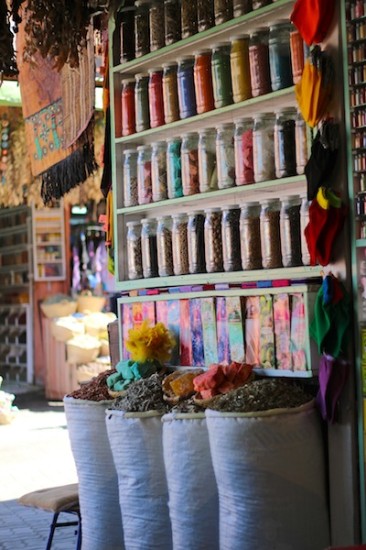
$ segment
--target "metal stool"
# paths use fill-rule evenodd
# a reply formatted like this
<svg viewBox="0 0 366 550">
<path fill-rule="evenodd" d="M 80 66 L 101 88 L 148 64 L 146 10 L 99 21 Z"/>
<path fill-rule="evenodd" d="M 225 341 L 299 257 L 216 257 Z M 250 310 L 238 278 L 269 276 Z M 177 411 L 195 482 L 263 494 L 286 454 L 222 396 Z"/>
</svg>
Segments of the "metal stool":
<svg viewBox="0 0 366 550">
<path fill-rule="evenodd" d="M 50 550 L 54 535 L 55 529 L 59 527 L 73 526 L 77 526 L 77 543 L 76 550 L 81 550 L 81 519 L 79 506 L 78 487 L 77 483 L 68 485 L 38 490 L 24 495 L 18 499 L 18 502 L 23 505 L 53 512 L 53 518 L 51 523 L 49 535 L 47 543 L 46 550 Z M 77 520 L 73 521 L 58 521 L 59 515 L 62 513 L 72 514 L 77 516 Z"/>
</svg>

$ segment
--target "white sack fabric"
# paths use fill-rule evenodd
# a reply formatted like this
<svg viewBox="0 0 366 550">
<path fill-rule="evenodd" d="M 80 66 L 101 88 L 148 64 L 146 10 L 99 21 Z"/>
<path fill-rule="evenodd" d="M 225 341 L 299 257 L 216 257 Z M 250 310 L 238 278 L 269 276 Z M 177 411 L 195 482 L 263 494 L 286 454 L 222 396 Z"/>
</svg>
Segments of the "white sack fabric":
<svg viewBox="0 0 366 550">
<path fill-rule="evenodd" d="M 281 409 L 256 413 L 223 413 L 206 409 L 206 414 L 212 460 L 219 492 L 220 520 L 220 550 L 315 550 L 322 550 L 329 546 L 329 521 L 328 516 L 324 450 L 319 416 L 312 402 L 296 409 Z"/>
<path fill-rule="evenodd" d="M 153 412 L 129 413 L 118 410 L 106 410 L 106 422 L 109 439 L 118 476 L 120 506 L 124 530 L 125 550 L 172 550 L 171 530 L 168 506 L 168 495 L 163 456 L 161 414 Z"/>
<path fill-rule="evenodd" d="M 79 497 L 82 522 L 82 550 L 124 550 L 122 525 L 119 505 L 118 480 L 105 425 L 105 410 L 110 401 L 96 402 L 65 397 L 64 404 L 71 447 L 75 462 L 79 483 Z"/>
<path fill-rule="evenodd" d="M 219 550 L 219 516 L 217 486 L 212 465 L 206 421 L 204 413 L 197 414 L 167 414 L 163 416 L 163 444 L 164 458 L 169 494 L 169 509 L 172 528 L 173 546 L 174 550 Z"/>
</svg>

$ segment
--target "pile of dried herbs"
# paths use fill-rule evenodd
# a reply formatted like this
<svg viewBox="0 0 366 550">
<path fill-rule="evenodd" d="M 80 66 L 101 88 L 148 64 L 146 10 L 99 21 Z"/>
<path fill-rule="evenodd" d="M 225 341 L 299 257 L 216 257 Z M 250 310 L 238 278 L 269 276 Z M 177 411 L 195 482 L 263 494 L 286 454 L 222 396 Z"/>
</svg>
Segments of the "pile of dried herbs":
<svg viewBox="0 0 366 550">
<path fill-rule="evenodd" d="M 262 411 L 281 408 L 294 408 L 311 401 L 312 396 L 306 393 L 301 387 L 275 379 L 253 381 L 227 394 L 213 399 L 210 408 L 218 411 L 227 412 L 251 412 Z"/>
<path fill-rule="evenodd" d="M 193 398 L 183 400 L 177 403 L 177 404 L 173 406 L 171 412 L 176 413 L 200 413 L 204 412 L 204 407 L 201 406 L 196 403 L 195 402 Z"/>
<path fill-rule="evenodd" d="M 112 409 L 122 410 L 128 412 L 144 412 L 152 410 L 158 411 L 164 414 L 169 410 L 169 405 L 163 400 L 162 377 L 157 372 L 148 378 L 139 380 L 130 385 L 127 389 L 125 394 L 114 401 L 109 408 Z"/>
<path fill-rule="evenodd" d="M 86 384 L 82 386 L 79 390 L 76 390 L 66 397 L 72 397 L 76 399 L 81 399 L 93 401 L 98 401 L 111 400 L 106 382 L 106 379 L 112 374 L 116 372 L 113 368 L 101 373 L 96 377 Z"/>
</svg>

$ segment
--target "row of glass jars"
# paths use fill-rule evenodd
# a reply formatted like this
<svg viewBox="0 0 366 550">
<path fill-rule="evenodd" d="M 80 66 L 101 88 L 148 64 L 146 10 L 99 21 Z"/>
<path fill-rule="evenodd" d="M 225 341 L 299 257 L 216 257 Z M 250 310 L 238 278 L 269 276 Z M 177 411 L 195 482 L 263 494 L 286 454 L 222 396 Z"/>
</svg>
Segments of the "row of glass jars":
<svg viewBox="0 0 366 550">
<path fill-rule="evenodd" d="M 122 79 L 121 101 L 122 105 L 122 136 L 126 136 L 223 107 L 274 91 L 289 87 L 301 77 L 304 64 L 303 41 L 298 32 L 289 23 L 285 22 L 254 33 L 250 36 L 235 37 L 228 43 L 216 45 L 212 50 L 201 51 L 192 56 L 183 57 L 176 63 L 166 64 L 161 68 L 149 70 L 148 74 L 140 73 L 133 78 Z"/>
<path fill-rule="evenodd" d="M 120 62 L 124 63 L 147 54 L 151 51 L 155 51 L 165 46 L 169 45 L 232 19 L 269 4 L 272 0 L 137 0 L 132 7 L 126 7 L 119 11 L 120 31 Z"/>
<path fill-rule="evenodd" d="M 159 141 L 152 144 L 125 150 L 123 154 L 123 202 L 125 207 L 133 206 L 191 195 L 203 192 L 266 181 L 303 174 L 308 158 L 307 127 L 301 116 L 294 111 L 281 111 L 276 116 L 269 114 L 258 115 L 255 119 L 244 118 L 236 121 L 235 125 L 229 123 L 197 133 L 187 133 L 181 138 L 172 138 L 167 141 Z"/>
<path fill-rule="evenodd" d="M 204 273 L 225 272 L 244 270 L 267 269 L 305 265 L 309 265 L 310 261 L 304 230 L 309 220 L 308 208 L 309 204 L 306 197 L 293 196 L 278 200 L 265 200 L 261 205 L 257 202 L 248 202 L 241 206 L 231 205 L 220 208 L 212 208 L 185 213 L 180 213 L 155 219 L 145 218 L 141 222 L 133 221 L 127 223 L 127 240 L 128 274 L 129 279 L 133 279 Z"/>
</svg>

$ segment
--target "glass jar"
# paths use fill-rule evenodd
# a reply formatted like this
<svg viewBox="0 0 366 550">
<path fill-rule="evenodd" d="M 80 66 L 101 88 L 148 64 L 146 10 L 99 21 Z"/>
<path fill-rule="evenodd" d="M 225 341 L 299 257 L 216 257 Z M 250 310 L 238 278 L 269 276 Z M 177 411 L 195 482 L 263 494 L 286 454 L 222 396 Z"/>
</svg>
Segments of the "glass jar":
<svg viewBox="0 0 366 550">
<path fill-rule="evenodd" d="M 146 130 L 150 128 L 149 103 L 149 99 L 148 88 L 149 78 L 148 74 L 137 73 L 135 77 L 135 105 L 136 127 L 136 131 L 139 132 Z"/>
<path fill-rule="evenodd" d="M 205 242 L 205 254 L 206 270 L 208 273 L 219 272 L 223 271 L 222 233 L 222 213 L 220 208 L 210 208 L 205 211 L 204 238 Z"/>
<path fill-rule="evenodd" d="M 262 264 L 264 269 L 272 269 L 282 267 L 281 241 L 280 238 L 280 204 L 278 200 L 267 200 L 262 203 L 260 217 L 261 245 L 262 257 Z"/>
<path fill-rule="evenodd" d="M 156 220 L 146 218 L 141 220 L 142 229 L 141 230 L 141 242 L 142 258 L 143 278 L 152 278 L 158 276 L 157 247 Z"/>
<path fill-rule="evenodd" d="M 228 21 L 233 18 L 233 4 L 232 0 L 214 0 L 214 9 L 215 25 L 218 25 Z"/>
<path fill-rule="evenodd" d="M 125 207 L 129 207 L 138 205 L 138 194 L 137 171 L 137 151 L 134 149 L 130 149 L 123 152 L 123 203 Z"/>
<path fill-rule="evenodd" d="M 280 219 L 281 250 L 282 254 L 282 263 L 284 267 L 294 267 L 302 265 L 301 252 L 301 239 L 300 216 L 300 211 L 301 201 L 299 196 L 292 196 L 290 197 L 284 197 L 281 204 Z"/>
<path fill-rule="evenodd" d="M 149 95 L 149 101 L 150 123 L 151 128 L 155 128 L 164 124 L 164 106 L 163 93 L 162 80 L 163 74 L 161 70 L 151 69 L 149 72 L 149 83 L 148 87 Z"/>
<path fill-rule="evenodd" d="M 254 118 L 253 139 L 254 178 L 255 182 L 259 182 L 273 180 L 275 176 L 274 143 L 274 124 L 275 120 L 272 115 L 261 114 Z"/>
<path fill-rule="evenodd" d="M 261 29 L 250 36 L 249 54 L 250 66 L 252 96 L 255 97 L 266 94 L 271 92 L 270 64 L 269 63 L 269 50 L 268 43 L 269 35 L 268 31 L 264 29 Z"/>
<path fill-rule="evenodd" d="M 230 205 L 222 208 L 222 234 L 223 256 L 223 263 L 224 271 L 228 272 L 241 270 L 240 230 L 240 209 L 235 205 Z"/>
<path fill-rule="evenodd" d="M 158 268 L 158 272 L 160 277 L 170 276 L 174 274 L 173 265 L 172 240 L 172 219 L 168 216 L 164 216 L 157 218 L 158 225 L 157 226 L 157 246 Z"/>
<path fill-rule="evenodd" d="M 272 0 L 252 0 L 253 10 L 259 9 L 272 3 Z"/>
<path fill-rule="evenodd" d="M 209 129 L 201 130 L 199 134 L 198 149 L 199 184 L 199 190 L 201 193 L 210 191 L 218 188 L 216 162 L 216 131 L 210 127 Z"/>
<path fill-rule="evenodd" d="M 251 88 L 250 66 L 249 57 L 249 36 L 240 36 L 242 37 L 233 38 L 231 42 L 230 59 L 233 100 L 236 104 L 252 97 Z"/>
<path fill-rule="evenodd" d="M 138 202 L 141 206 L 141 204 L 147 204 L 152 202 L 152 192 L 151 169 L 151 150 L 150 146 L 140 146 L 136 148 L 138 153 L 137 162 L 137 171 L 138 193 Z"/>
<path fill-rule="evenodd" d="M 166 144 L 163 140 L 152 144 L 151 169 L 152 191 L 152 201 L 156 202 L 164 200 L 167 198 L 167 179 L 166 156 Z"/>
<path fill-rule="evenodd" d="M 282 178 L 296 175 L 296 153 L 295 130 L 295 113 L 292 111 L 277 113 L 274 131 L 274 146 L 275 160 L 276 178 Z"/>
<path fill-rule="evenodd" d="M 181 156 L 182 176 L 182 181 L 183 195 L 186 196 L 195 194 L 199 192 L 198 159 L 198 133 L 186 133 L 182 138 Z"/>
<path fill-rule="evenodd" d="M 262 268 L 261 239 L 260 230 L 260 204 L 257 202 L 247 202 L 241 206 L 240 225 L 241 258 L 242 270 L 254 270 Z"/>
<path fill-rule="evenodd" d="M 252 0 L 233 0 L 233 14 L 234 18 L 239 17 L 248 13 L 253 10 L 252 9 Z"/>
<path fill-rule="evenodd" d="M 164 64 L 163 67 L 163 79 L 162 83 L 163 89 L 164 115 L 164 119 L 166 124 L 179 120 L 179 105 L 178 98 L 177 75 L 177 64 Z"/>
<path fill-rule="evenodd" d="M 220 108 L 233 103 L 231 78 L 230 59 L 230 43 L 225 43 L 214 47 L 212 51 L 212 59 L 211 63 L 212 77 L 214 101 L 215 108 Z"/>
<path fill-rule="evenodd" d="M 198 32 L 202 32 L 208 29 L 213 27 L 215 25 L 214 16 L 214 4 L 213 0 L 197 0 L 197 12 Z"/>
<path fill-rule="evenodd" d="M 290 35 L 290 41 L 291 61 L 292 67 L 293 83 L 295 84 L 300 81 L 303 72 L 304 66 L 304 42 L 302 37 L 299 31 L 293 26 Z"/>
<path fill-rule="evenodd" d="M 177 75 L 179 108 L 180 118 L 183 119 L 196 115 L 197 112 L 196 107 L 196 101 L 194 79 L 194 56 L 189 56 L 178 60 L 178 68 Z"/>
<path fill-rule="evenodd" d="M 301 197 L 300 218 L 301 245 L 301 250 L 302 264 L 306 266 L 310 265 L 310 255 L 308 247 L 307 240 L 305 234 L 305 229 L 309 223 L 309 207 L 311 203 L 308 199 L 306 194 Z"/>
<path fill-rule="evenodd" d="M 149 36 L 149 0 L 137 0 L 135 3 L 134 34 L 135 34 L 135 57 L 138 58 L 149 53 L 150 49 Z"/>
<path fill-rule="evenodd" d="M 187 215 L 183 213 L 178 213 L 173 215 L 172 236 L 173 265 L 174 269 L 174 275 L 183 275 L 189 273 L 188 250 L 188 228 L 187 230 L 188 220 Z"/>
<path fill-rule="evenodd" d="M 269 53 L 270 65 L 271 85 L 273 92 L 293 85 L 293 81 L 291 61 L 290 40 L 290 33 L 291 25 L 287 22 L 283 22 L 271 26 L 269 36 Z"/>
<path fill-rule="evenodd" d="M 135 83 L 134 79 L 123 79 L 122 82 L 121 103 L 122 105 L 122 136 L 127 136 L 132 134 L 136 132 L 135 121 L 135 105 L 134 96 L 135 92 L 134 89 Z"/>
<path fill-rule="evenodd" d="M 155 51 L 165 46 L 165 33 L 164 26 L 161 24 L 164 20 L 164 5 L 163 0 L 154 0 L 149 9 L 149 20 L 150 42 L 150 51 Z"/>
<path fill-rule="evenodd" d="M 172 138 L 167 141 L 167 183 L 168 197 L 169 199 L 183 197 L 182 181 L 181 160 L 181 140 L 176 138 Z"/>
<path fill-rule="evenodd" d="M 136 8 L 134 6 L 130 7 L 127 7 L 120 10 L 121 21 L 120 28 L 120 64 L 125 63 L 135 58 L 135 48 L 134 50 L 135 43 L 134 30 L 135 12 Z"/>
<path fill-rule="evenodd" d="M 234 132 L 232 124 L 228 123 L 217 127 L 216 142 L 216 154 L 217 168 L 218 188 L 223 189 L 235 186 L 235 164 L 234 141 Z"/>
<path fill-rule="evenodd" d="M 199 53 L 195 54 L 194 71 L 194 79 L 197 113 L 200 114 L 214 109 L 214 102 L 211 67 L 211 50 L 207 50 Z"/>
<path fill-rule="evenodd" d="M 296 171 L 298 175 L 304 174 L 305 170 L 308 160 L 309 156 L 308 151 L 307 130 L 307 126 L 302 116 L 300 110 L 297 114 L 295 122 L 295 130 L 296 152 Z"/>
<path fill-rule="evenodd" d="M 170 45 L 180 40 L 181 38 L 181 21 L 180 0 L 164 0 L 164 19 L 165 41 L 165 45 Z"/>
<path fill-rule="evenodd" d="M 182 40 L 196 34 L 198 29 L 197 24 L 197 0 L 181 0 L 181 32 Z"/>
<path fill-rule="evenodd" d="M 194 211 L 189 213 L 188 218 L 188 224 L 187 228 L 188 234 L 188 249 L 189 273 L 193 274 L 205 272 L 205 254 L 204 231 L 204 224 L 205 220 L 203 211 Z"/>
<path fill-rule="evenodd" d="M 128 275 L 129 280 L 141 279 L 143 275 L 142 264 L 141 239 L 141 224 L 138 222 L 132 221 L 127 223 L 127 253 Z"/>
<path fill-rule="evenodd" d="M 253 147 L 253 119 L 245 118 L 235 122 L 234 142 L 235 156 L 235 169 L 236 185 L 244 185 L 254 183 L 254 170 Z"/>
</svg>

